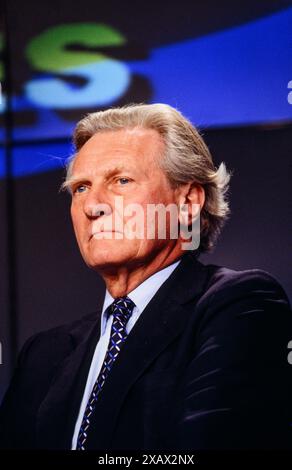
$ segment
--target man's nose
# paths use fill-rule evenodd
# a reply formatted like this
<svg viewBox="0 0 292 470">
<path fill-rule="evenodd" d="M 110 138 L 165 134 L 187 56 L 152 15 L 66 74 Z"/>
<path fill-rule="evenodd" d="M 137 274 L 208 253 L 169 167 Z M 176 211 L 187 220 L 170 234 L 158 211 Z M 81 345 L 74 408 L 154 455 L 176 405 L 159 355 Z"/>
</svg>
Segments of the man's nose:
<svg viewBox="0 0 292 470">
<path fill-rule="evenodd" d="M 87 198 L 84 204 L 84 211 L 87 216 L 91 218 L 96 218 L 103 215 L 109 215 L 112 213 L 112 209 L 110 205 L 107 203 L 102 201 L 100 193 L 98 198 L 96 195 L 91 195 L 91 196 Z"/>
<path fill-rule="evenodd" d="M 104 215 L 110 215 L 112 211 L 110 206 L 108 204 L 102 203 L 100 203 L 96 204 L 92 203 L 87 205 L 86 205 L 84 210 L 85 210 L 86 215 L 91 218 L 95 218 Z"/>
</svg>

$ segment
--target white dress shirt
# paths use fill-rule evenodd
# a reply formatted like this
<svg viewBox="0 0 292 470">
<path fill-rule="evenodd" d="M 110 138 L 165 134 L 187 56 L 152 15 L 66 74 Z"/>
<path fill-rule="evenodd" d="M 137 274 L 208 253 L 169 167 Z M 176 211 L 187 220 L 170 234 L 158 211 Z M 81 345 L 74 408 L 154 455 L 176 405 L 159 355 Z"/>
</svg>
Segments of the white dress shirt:
<svg viewBox="0 0 292 470">
<path fill-rule="evenodd" d="M 102 366 L 107 350 L 110 338 L 111 329 L 113 318 L 111 314 L 107 319 L 105 312 L 108 306 L 115 300 L 106 289 L 106 291 L 101 316 L 101 323 L 100 338 L 96 346 L 89 372 L 77 420 L 75 426 L 72 442 L 72 449 L 76 449 L 78 435 L 87 403 L 94 385 Z M 127 335 L 129 334 L 134 325 L 145 308 L 155 294 L 161 286 L 171 274 L 181 261 L 181 258 L 179 260 L 157 272 L 152 275 L 139 285 L 131 292 L 127 295 L 135 304 L 132 314 L 126 326 Z"/>
</svg>

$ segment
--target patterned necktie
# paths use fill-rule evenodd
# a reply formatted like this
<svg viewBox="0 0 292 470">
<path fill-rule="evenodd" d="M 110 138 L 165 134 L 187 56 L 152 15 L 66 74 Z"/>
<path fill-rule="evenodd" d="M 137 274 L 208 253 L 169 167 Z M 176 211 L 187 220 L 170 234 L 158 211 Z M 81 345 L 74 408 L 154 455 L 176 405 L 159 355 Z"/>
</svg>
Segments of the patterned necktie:
<svg viewBox="0 0 292 470">
<path fill-rule="evenodd" d="M 95 409 L 97 400 L 100 392 L 111 369 L 120 351 L 123 344 L 127 338 L 126 325 L 132 313 L 135 306 L 134 302 L 129 297 L 121 297 L 116 299 L 109 307 L 109 314 L 113 314 L 113 320 L 111 330 L 111 334 L 107 351 L 104 361 L 97 379 L 95 383 L 88 401 L 85 411 L 78 436 L 76 450 L 85 450 L 86 443 L 91 417 Z"/>
</svg>

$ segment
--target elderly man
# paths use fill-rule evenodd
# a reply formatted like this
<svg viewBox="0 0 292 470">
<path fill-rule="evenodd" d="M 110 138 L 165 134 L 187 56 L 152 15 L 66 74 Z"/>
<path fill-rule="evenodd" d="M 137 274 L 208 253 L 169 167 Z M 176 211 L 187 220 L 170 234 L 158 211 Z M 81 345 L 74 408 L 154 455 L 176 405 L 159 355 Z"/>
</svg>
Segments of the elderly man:
<svg viewBox="0 0 292 470">
<path fill-rule="evenodd" d="M 21 352 L 13 380 L 3 402 L 0 415 L 1 431 L 0 445 L 4 448 L 103 450 L 169 450 L 290 448 L 291 444 L 291 382 L 292 370 L 287 361 L 287 345 L 292 336 L 292 316 L 287 296 L 277 281 L 260 269 L 237 271 L 215 265 L 203 265 L 197 256 L 213 247 L 229 211 L 226 194 L 230 176 L 223 163 L 216 169 L 209 151 L 196 129 L 178 112 L 166 104 L 126 106 L 90 114 L 78 123 L 74 136 L 76 153 L 70 161 L 64 186 L 72 196 L 71 214 L 77 240 L 84 262 L 105 280 L 106 290 L 102 309 L 77 321 L 34 336 L 27 341 Z"/>
</svg>

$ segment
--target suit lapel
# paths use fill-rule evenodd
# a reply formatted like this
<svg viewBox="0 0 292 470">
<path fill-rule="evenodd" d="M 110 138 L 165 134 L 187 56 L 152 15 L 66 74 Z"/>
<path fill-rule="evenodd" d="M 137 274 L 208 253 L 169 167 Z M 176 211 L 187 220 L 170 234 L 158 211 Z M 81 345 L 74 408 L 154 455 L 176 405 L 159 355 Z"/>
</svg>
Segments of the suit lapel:
<svg viewBox="0 0 292 470">
<path fill-rule="evenodd" d="M 207 276 L 207 269 L 188 253 L 183 258 L 181 263 L 161 287 L 145 309 L 134 326 L 105 383 L 96 406 L 94 417 L 92 421 L 87 443 L 88 449 L 104 449 L 109 447 L 111 439 L 120 410 L 127 394 L 131 387 L 161 352 L 183 331 L 190 314 L 193 309 L 187 308 L 186 303 L 192 299 L 193 301 L 202 292 Z"/>
<path fill-rule="evenodd" d="M 95 347 L 100 335 L 100 323 L 101 309 L 96 313 L 92 314 L 89 318 L 83 320 L 77 327 L 73 328 L 70 334 L 72 341 L 72 350 L 59 366 L 50 388 L 39 409 L 37 419 L 36 430 L 38 447 L 43 448 L 71 448 L 72 431 L 78 414 L 81 399 L 92 357 Z"/>
</svg>

